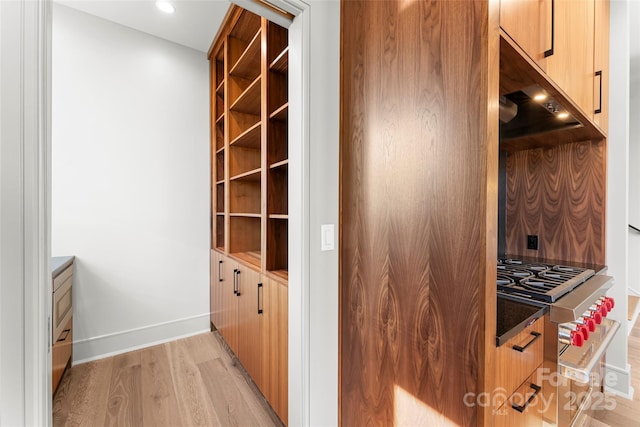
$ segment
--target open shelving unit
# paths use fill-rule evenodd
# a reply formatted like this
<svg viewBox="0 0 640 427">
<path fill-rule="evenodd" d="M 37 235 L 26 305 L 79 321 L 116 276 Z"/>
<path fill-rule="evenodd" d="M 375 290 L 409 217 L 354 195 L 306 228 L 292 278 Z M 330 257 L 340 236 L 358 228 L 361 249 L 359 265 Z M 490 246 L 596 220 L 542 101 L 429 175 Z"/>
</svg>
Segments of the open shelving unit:
<svg viewBox="0 0 640 427">
<path fill-rule="evenodd" d="M 214 218 L 212 242 L 214 248 L 265 273 L 272 273 L 280 281 L 286 283 L 288 266 L 288 56 L 288 30 L 245 10 L 239 12 L 225 36 L 217 37 L 216 51 L 210 56 L 212 73 L 212 177 L 213 202 L 212 213 Z"/>
<path fill-rule="evenodd" d="M 212 234 L 210 288 L 211 321 L 285 425 L 288 415 L 288 245 L 288 30 L 235 5 L 231 5 L 208 54 L 211 66 L 211 148 Z M 239 287 L 242 291 L 234 292 Z"/>
</svg>

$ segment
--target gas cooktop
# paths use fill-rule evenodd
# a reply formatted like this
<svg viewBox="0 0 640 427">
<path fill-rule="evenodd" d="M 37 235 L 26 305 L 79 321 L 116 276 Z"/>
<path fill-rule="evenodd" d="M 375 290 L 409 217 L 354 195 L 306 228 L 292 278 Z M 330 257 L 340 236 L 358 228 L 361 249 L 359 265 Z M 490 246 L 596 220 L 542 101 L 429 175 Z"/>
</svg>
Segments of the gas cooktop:
<svg viewBox="0 0 640 427">
<path fill-rule="evenodd" d="M 516 259 L 499 259 L 497 265 L 497 283 L 498 291 L 510 295 L 546 303 L 553 303 L 591 277 L 595 275 L 595 270 L 571 266 L 540 263 L 533 263 Z"/>
</svg>

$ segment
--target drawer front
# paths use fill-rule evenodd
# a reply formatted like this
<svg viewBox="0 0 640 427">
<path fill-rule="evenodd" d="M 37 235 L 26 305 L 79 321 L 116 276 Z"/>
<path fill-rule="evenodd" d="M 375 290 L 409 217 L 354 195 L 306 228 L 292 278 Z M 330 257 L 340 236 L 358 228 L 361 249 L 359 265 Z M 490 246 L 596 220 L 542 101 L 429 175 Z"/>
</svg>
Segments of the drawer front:
<svg viewBox="0 0 640 427">
<path fill-rule="evenodd" d="M 495 407 L 499 407 L 503 404 L 506 397 L 511 395 L 532 373 L 543 362 L 544 336 L 543 338 L 544 326 L 544 316 L 534 322 L 517 335 L 497 349 L 496 369 L 497 375 L 497 386 L 504 389 L 504 394 L 499 394 L 495 403 Z"/>
<path fill-rule="evenodd" d="M 56 342 L 72 316 L 72 275 L 70 274 L 65 276 L 66 278 L 58 287 L 53 294 L 53 342 Z M 65 271 L 69 271 L 72 269 L 68 269 Z"/>
<path fill-rule="evenodd" d="M 73 264 L 67 268 L 63 271 L 57 276 L 55 278 L 53 284 L 53 292 L 54 292 L 62 285 L 68 280 L 71 278 L 73 270 Z"/>
<path fill-rule="evenodd" d="M 73 337 L 72 332 L 72 319 L 70 318 L 66 324 L 58 340 L 54 343 L 52 351 L 52 384 L 53 391 L 54 393 L 61 379 L 65 369 L 72 355 L 72 341 Z"/>
<path fill-rule="evenodd" d="M 542 427 L 543 423 L 544 403 L 544 399 L 542 399 L 542 369 L 536 369 L 533 374 L 526 378 L 523 384 L 515 390 L 513 394 L 505 401 L 495 414 L 495 427 Z"/>
</svg>

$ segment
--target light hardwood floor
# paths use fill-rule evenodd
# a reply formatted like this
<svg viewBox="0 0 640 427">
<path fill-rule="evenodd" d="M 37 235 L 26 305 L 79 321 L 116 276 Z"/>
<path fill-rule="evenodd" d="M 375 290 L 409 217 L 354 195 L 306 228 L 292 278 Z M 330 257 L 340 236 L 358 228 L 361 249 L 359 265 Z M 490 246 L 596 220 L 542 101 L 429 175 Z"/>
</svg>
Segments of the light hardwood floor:
<svg viewBox="0 0 640 427">
<path fill-rule="evenodd" d="M 135 351 L 72 367 L 65 375 L 53 399 L 53 423 L 54 427 L 69 426 L 169 426 L 173 427 L 200 426 L 281 426 L 279 419 L 223 346 L 216 331 Z"/>
<path fill-rule="evenodd" d="M 631 366 L 631 384 L 635 391 L 633 401 L 612 395 L 607 397 L 615 400 L 615 408 L 612 410 L 603 410 L 595 412 L 595 419 L 612 427 L 619 427 L 640 426 L 640 322 L 636 322 L 628 338 L 628 362 Z"/>
</svg>

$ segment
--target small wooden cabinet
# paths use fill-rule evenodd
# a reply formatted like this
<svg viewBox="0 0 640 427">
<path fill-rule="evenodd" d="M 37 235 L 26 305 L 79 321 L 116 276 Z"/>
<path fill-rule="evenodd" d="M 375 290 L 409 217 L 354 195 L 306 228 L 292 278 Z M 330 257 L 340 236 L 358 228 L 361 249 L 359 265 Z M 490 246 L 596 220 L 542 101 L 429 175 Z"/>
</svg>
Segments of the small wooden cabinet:
<svg viewBox="0 0 640 427">
<path fill-rule="evenodd" d="M 509 397 L 495 413 L 495 427 L 542 427 L 543 423 L 544 403 L 542 397 L 542 365 L 540 365 Z"/>
<path fill-rule="evenodd" d="M 71 365 L 72 356 L 73 324 L 73 307 L 72 303 L 73 277 L 73 265 L 74 257 L 56 257 L 52 259 L 52 279 L 53 283 L 52 290 L 52 326 L 51 330 L 52 336 L 52 391 L 55 392 L 67 367 Z"/>
<path fill-rule="evenodd" d="M 606 132 L 608 101 L 608 53 L 609 31 L 609 0 L 500 0 L 500 26 L 578 106 L 582 111 Z"/>
</svg>

